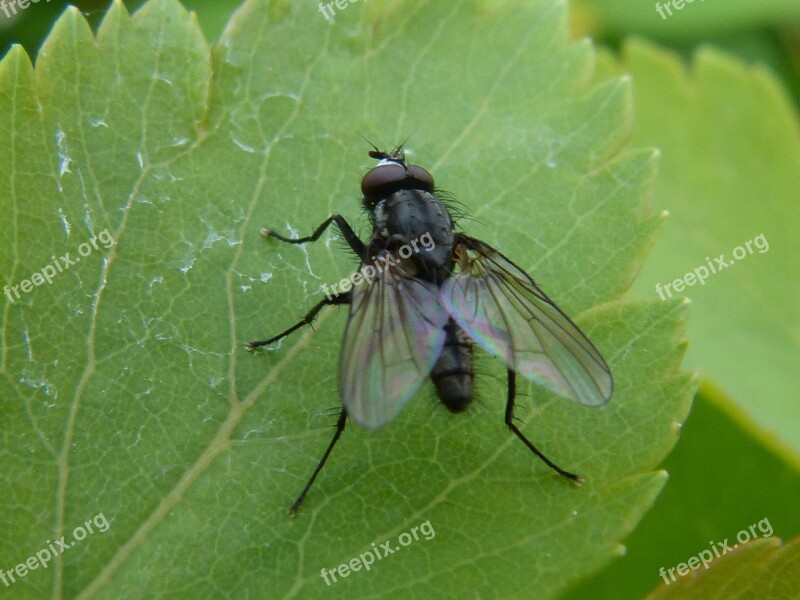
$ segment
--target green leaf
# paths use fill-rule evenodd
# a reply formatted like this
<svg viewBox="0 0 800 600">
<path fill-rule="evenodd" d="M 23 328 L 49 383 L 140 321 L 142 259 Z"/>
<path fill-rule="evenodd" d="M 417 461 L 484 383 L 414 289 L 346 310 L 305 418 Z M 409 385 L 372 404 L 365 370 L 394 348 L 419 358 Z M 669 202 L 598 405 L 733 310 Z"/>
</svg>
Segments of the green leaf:
<svg viewBox="0 0 800 600">
<path fill-rule="evenodd" d="M 638 125 L 634 140 L 661 148 L 664 167 L 658 174 L 654 205 L 670 209 L 665 232 L 634 288 L 640 297 L 658 297 L 654 284 L 671 282 L 695 266 L 754 237 L 745 232 L 765 232 L 771 249 L 763 255 L 756 253 L 735 266 L 683 291 L 693 301 L 688 362 L 725 385 L 722 391 L 706 377 L 675 450 L 662 465 L 670 474 L 670 484 L 627 542 L 626 556 L 573 590 L 568 598 L 638 598 L 658 583 L 658 568 L 675 565 L 705 546 L 710 539 L 719 540 L 764 517 L 770 518 L 778 535 L 787 538 L 800 534 L 800 517 L 795 509 L 800 488 L 796 409 L 790 399 L 796 396 L 792 379 L 798 347 L 784 332 L 797 328 L 795 305 L 788 296 L 798 291 L 790 274 L 792 251 L 798 247 L 787 229 L 796 212 L 793 195 L 797 180 L 796 118 L 775 81 L 761 70 L 751 70 L 716 53 L 700 52 L 688 74 L 675 56 L 639 42 L 626 44 L 623 62 L 606 52 L 600 59 L 596 76 L 602 80 L 618 72 L 632 73 Z"/>
<path fill-rule="evenodd" d="M 209 49 L 194 20 L 174 1 L 157 0 L 131 18 L 117 1 L 94 38 L 77 10 L 66 11 L 38 55 L 36 70 L 18 46 L 0 62 L 0 208 L 8 224 L 2 231 L 2 272 L 11 287 L 108 230 L 114 241 L 86 252 L 81 261 L 3 306 L 1 507 L 15 517 L 0 540 L 0 567 L 13 568 L 55 539 L 76 539 L 75 529 L 101 514 L 110 523 L 12 584 L 15 597 L 312 597 L 329 591 L 320 574 L 428 521 L 435 534 L 331 585 L 339 596 L 550 597 L 610 561 L 664 484 L 665 474 L 652 471 L 674 444 L 695 384 L 677 371 L 683 352 L 683 302 L 618 303 L 644 259 L 657 224 L 644 201 L 654 170 L 652 151 L 622 151 L 632 126 L 629 80 L 619 78 L 591 87 L 593 50 L 586 42 L 567 45 L 565 7 L 547 2 L 354 3 L 329 22 L 313 7 L 287 2 L 248 2 L 234 17 L 219 42 Z M 349 426 L 295 520 L 285 514 L 328 443 L 336 399 L 336 363 L 345 311 L 325 310 L 315 326 L 254 357 L 244 352 L 243 343 L 282 331 L 355 266 L 332 233 L 300 248 L 265 241 L 258 234 L 264 224 L 288 233 L 308 231 L 336 211 L 369 233 L 358 208 L 359 180 L 371 163 L 358 131 L 385 148 L 406 139 L 413 162 L 426 166 L 475 218 L 461 225 L 520 263 L 576 319 L 606 356 L 615 376 L 616 392 L 609 406 L 594 411 L 553 397 L 533 385 L 521 385 L 518 412 L 527 435 L 548 455 L 587 479 L 580 489 L 564 482 L 533 457 L 502 425 L 504 368 L 488 357 L 480 358 L 477 400 L 467 415 L 450 416 L 427 388 L 385 429 L 371 433 Z"/>
<path fill-rule="evenodd" d="M 784 546 L 778 538 L 758 539 L 742 545 L 708 563 L 708 568 L 704 571 L 702 563 L 693 574 L 678 578 L 673 582 L 667 574 L 668 585 L 664 584 L 647 596 L 648 600 L 668 600 L 673 598 L 682 600 L 703 599 L 711 597 L 725 597 L 733 600 L 755 598 L 795 598 L 800 585 L 800 538 L 796 538 Z"/>
<path fill-rule="evenodd" d="M 583 582 L 561 600 L 577 600 L 591 596 L 595 600 L 630 598 L 641 598 L 660 581 L 659 570 L 674 567 L 709 546 L 709 542 L 735 537 L 737 532 L 766 518 L 774 528 L 774 534 L 785 539 L 800 535 L 800 513 L 795 509 L 800 493 L 800 480 L 795 455 L 779 448 L 772 437 L 753 423 L 752 418 L 719 390 L 705 382 L 695 397 L 689 417 L 682 427 L 680 441 L 661 466 L 670 473 L 669 484 L 626 542 L 628 553 L 596 575 Z"/>
<path fill-rule="evenodd" d="M 800 218 L 795 192 L 800 188 L 800 137 L 796 116 L 780 85 L 765 71 L 748 68 L 713 51 L 699 51 L 690 73 L 684 73 L 676 56 L 637 41 L 626 46 L 624 70 L 633 74 L 635 98 L 640 109 L 634 139 L 640 144 L 659 147 L 663 162 L 655 189 L 655 205 L 671 212 L 663 235 L 634 287 L 639 297 L 660 298 L 678 294 L 657 291 L 656 284 L 662 287 L 707 264 L 706 256 L 715 267 L 720 254 L 730 266 L 681 291 L 694 302 L 689 334 L 692 343 L 686 363 L 715 380 L 765 428 L 773 431 L 797 453 L 800 449 L 800 413 L 796 408 L 797 388 L 794 375 L 800 370 L 800 343 L 795 333 L 800 325 L 800 281 L 791 276 L 800 248 L 794 225 Z M 733 262 L 733 254 L 761 235 L 768 246 L 755 247 Z"/>
<path fill-rule="evenodd" d="M 594 35 L 617 36 L 633 33 L 645 35 L 653 39 L 676 41 L 693 40 L 726 35 L 743 30 L 774 25 L 783 25 L 800 17 L 800 0 L 772 0 L 768 2 L 753 2 L 749 0 L 666 0 L 647 2 L 636 0 L 575 0 L 576 23 L 582 28 L 591 30 Z"/>
</svg>

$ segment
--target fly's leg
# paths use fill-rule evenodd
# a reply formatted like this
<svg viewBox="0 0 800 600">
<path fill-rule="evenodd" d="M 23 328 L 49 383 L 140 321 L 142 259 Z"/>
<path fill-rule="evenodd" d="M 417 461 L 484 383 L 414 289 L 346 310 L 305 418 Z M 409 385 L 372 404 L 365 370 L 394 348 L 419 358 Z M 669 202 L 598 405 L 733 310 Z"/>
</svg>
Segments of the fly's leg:
<svg viewBox="0 0 800 600">
<path fill-rule="evenodd" d="M 316 241 L 331 223 L 335 223 L 340 230 L 351 249 L 361 258 L 365 252 L 365 247 L 346 220 L 340 215 L 334 214 L 323 222 L 310 236 L 299 238 L 289 238 L 281 235 L 271 229 L 265 228 L 260 231 L 266 237 L 272 237 L 283 242 L 294 244 L 299 244 Z M 251 351 L 259 347 L 271 344 L 285 337 L 305 325 L 310 325 L 324 306 L 346 304 L 350 304 L 350 292 L 329 295 L 314 306 L 301 321 L 277 335 L 265 340 L 255 341 L 247 343 L 247 349 Z"/>
<path fill-rule="evenodd" d="M 326 305 L 349 304 L 351 297 L 349 292 L 324 298 L 311 309 L 301 321 L 281 333 L 266 340 L 250 342 L 247 347 L 251 351 L 258 347 L 271 344 L 279 340 L 305 325 L 310 325 L 320 310 Z M 296 514 L 297 510 L 323 467 L 345 427 L 347 412 L 342 408 L 336 424 L 336 430 L 322 458 L 301 493 L 289 509 L 289 514 Z"/>
<path fill-rule="evenodd" d="M 350 247 L 362 260 L 366 252 L 365 246 L 342 215 L 334 214 L 317 227 L 311 235 L 300 238 L 289 238 L 281 235 L 271 229 L 265 228 L 260 231 L 266 237 L 272 237 L 280 241 L 293 244 L 299 244 L 316 241 L 331 223 L 335 223 Z M 265 340 L 250 342 L 247 346 L 248 350 L 271 344 L 287 336 L 296 330 L 306 325 L 311 325 L 319 312 L 324 306 L 333 305 L 349 304 L 351 300 L 350 292 L 327 296 L 315 305 L 299 322 L 277 335 Z M 300 494 L 289 509 L 289 513 L 294 515 L 303 501 L 327 460 L 345 427 L 347 416 L 346 409 L 342 408 L 337 421 L 334 434 L 320 461 Z"/>
<path fill-rule="evenodd" d="M 514 417 L 513 413 L 515 405 L 514 401 L 516 393 L 516 385 L 515 381 L 516 375 L 515 371 L 508 369 L 508 391 L 507 404 L 505 414 L 505 423 L 512 432 L 538 457 L 553 470 L 576 483 L 581 483 L 582 479 L 577 475 L 564 470 L 549 459 L 528 440 L 513 422 Z"/>
<path fill-rule="evenodd" d="M 299 322 L 280 333 L 266 340 L 248 342 L 247 346 L 248 352 L 260 347 L 269 345 L 287 336 L 296 330 L 306 325 L 311 325 L 319 312 L 324 306 L 333 305 L 349 304 L 351 299 L 350 291 L 326 297 L 316 304 Z"/>
<path fill-rule="evenodd" d="M 340 214 L 334 214 L 317 227 L 311 235 L 300 238 L 289 238 L 281 235 L 269 228 L 263 228 L 260 233 L 266 237 L 271 237 L 286 243 L 297 244 L 316 241 L 331 223 L 335 223 L 341 232 L 350 248 L 361 258 L 364 259 L 365 247 L 364 243 L 360 240 L 347 221 Z"/>
<path fill-rule="evenodd" d="M 289 513 L 293 515 L 295 514 L 327 460 L 345 427 L 347 414 L 345 408 L 342 408 L 337 421 L 335 432 L 325 452 L 307 483 L 300 494 L 289 509 Z"/>
</svg>

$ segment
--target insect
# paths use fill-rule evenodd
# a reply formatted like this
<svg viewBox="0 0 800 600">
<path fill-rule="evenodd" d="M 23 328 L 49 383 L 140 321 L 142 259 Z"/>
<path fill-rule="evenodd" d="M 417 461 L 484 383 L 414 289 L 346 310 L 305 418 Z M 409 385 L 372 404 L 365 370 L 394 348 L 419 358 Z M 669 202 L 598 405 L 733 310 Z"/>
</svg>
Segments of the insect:
<svg viewBox="0 0 800 600">
<path fill-rule="evenodd" d="M 307 237 L 287 238 L 268 228 L 262 234 L 293 245 L 316 241 L 331 224 L 335 224 L 362 265 L 350 279 L 352 286 L 326 295 L 296 324 L 268 339 L 248 343 L 249 350 L 274 343 L 313 321 L 324 305 L 350 305 L 339 362 L 339 391 L 342 404 L 333 437 L 308 482 L 291 507 L 290 514 L 297 511 L 323 467 L 345 427 L 347 418 L 372 431 L 390 422 L 430 376 L 440 401 L 454 414 L 465 410 L 473 398 L 473 343 L 490 354 L 502 358 L 507 367 L 507 394 L 504 424 L 540 459 L 562 476 L 580 483 L 580 478 L 556 465 L 529 441 L 514 422 L 516 374 L 586 406 L 602 406 L 612 397 L 613 382 L 607 363 L 580 329 L 541 291 L 528 274 L 502 254 L 483 242 L 459 232 L 447 204 L 449 195 L 434 187 L 433 175 L 421 167 L 407 164 L 402 145 L 389 153 L 374 148 L 368 155 L 380 162 L 361 179 L 362 202 L 371 220 L 372 234 L 365 244 L 339 213 L 328 218 Z"/>
</svg>

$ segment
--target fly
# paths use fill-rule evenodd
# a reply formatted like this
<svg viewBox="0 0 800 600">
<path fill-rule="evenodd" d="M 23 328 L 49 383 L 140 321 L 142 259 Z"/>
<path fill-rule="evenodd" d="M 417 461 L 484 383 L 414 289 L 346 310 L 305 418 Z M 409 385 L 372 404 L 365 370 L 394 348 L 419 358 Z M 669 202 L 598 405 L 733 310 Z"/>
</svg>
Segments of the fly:
<svg viewBox="0 0 800 600">
<path fill-rule="evenodd" d="M 345 427 L 347 417 L 369 430 L 380 429 L 394 418 L 430 375 L 440 401 L 453 413 L 464 411 L 473 399 L 473 343 L 493 356 L 500 356 L 507 366 L 507 395 L 504 423 L 535 455 L 562 476 L 579 483 L 581 478 L 552 462 L 525 437 L 514 422 L 514 414 L 517 374 L 585 406 L 600 406 L 609 401 L 614 386 L 607 363 L 580 329 L 542 292 L 527 273 L 490 245 L 457 231 L 444 193 L 434 187 L 433 175 L 421 167 L 407 164 L 402 146 L 388 153 L 374 149 L 368 155 L 380 162 L 361 179 L 362 203 L 369 216 L 373 233 L 364 244 L 340 214 L 333 214 L 305 238 L 287 238 L 267 228 L 261 234 L 293 245 L 316 241 L 331 223 L 336 225 L 362 265 L 351 278 L 352 288 L 331 293 L 314 305 L 301 321 L 270 339 L 248 343 L 249 350 L 274 343 L 313 321 L 324 305 L 350 305 L 339 362 L 339 391 L 342 404 L 333 438 L 307 483 L 289 511 L 295 513 L 318 476 Z"/>
</svg>

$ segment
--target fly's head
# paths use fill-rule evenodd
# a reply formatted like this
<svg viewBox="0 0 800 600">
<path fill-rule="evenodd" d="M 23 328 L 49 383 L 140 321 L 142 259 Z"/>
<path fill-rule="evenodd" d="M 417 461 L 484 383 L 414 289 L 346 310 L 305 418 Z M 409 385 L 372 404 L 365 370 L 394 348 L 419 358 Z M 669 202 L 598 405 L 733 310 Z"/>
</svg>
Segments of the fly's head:
<svg viewBox="0 0 800 600">
<path fill-rule="evenodd" d="M 410 165 L 406 163 L 403 147 L 399 146 L 389 153 L 375 149 L 369 152 L 369 156 L 379 161 L 378 165 L 371 169 L 363 178 L 361 184 L 364 205 L 367 210 L 374 210 L 379 201 L 400 190 L 410 190 L 415 189 L 433 193 L 434 189 L 434 181 L 432 175 L 425 169 L 416 165 Z"/>
</svg>

